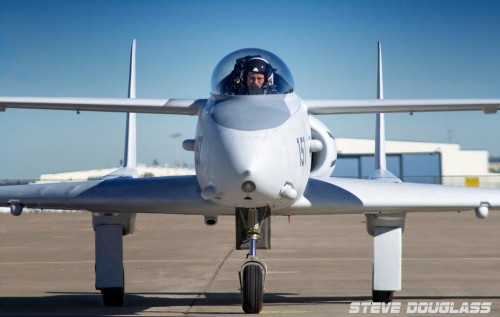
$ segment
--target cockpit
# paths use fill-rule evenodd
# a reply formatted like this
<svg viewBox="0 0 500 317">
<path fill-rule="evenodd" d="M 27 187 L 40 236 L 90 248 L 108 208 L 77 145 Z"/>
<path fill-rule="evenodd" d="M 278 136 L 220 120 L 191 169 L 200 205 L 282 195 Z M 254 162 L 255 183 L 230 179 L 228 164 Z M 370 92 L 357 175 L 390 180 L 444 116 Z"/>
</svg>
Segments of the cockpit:
<svg viewBox="0 0 500 317">
<path fill-rule="evenodd" d="M 211 81 L 211 94 L 234 95 L 251 95 L 274 94 L 286 94 L 294 92 L 294 84 L 292 76 L 286 64 L 277 56 L 267 51 L 253 48 L 238 50 L 227 55 L 218 63 L 214 70 Z"/>
</svg>

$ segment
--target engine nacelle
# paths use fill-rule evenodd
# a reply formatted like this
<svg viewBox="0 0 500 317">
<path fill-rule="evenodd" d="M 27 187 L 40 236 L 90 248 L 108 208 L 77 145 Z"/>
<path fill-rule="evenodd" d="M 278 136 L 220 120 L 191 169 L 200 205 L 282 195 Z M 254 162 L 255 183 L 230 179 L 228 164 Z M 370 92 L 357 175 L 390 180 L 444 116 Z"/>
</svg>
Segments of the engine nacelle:
<svg viewBox="0 0 500 317">
<path fill-rule="evenodd" d="M 321 121 L 312 116 L 309 116 L 312 142 L 318 143 L 315 140 L 322 142 L 322 146 L 319 147 L 316 145 L 310 149 L 316 148 L 316 152 L 312 151 L 311 168 L 311 176 L 316 177 L 330 177 L 335 167 L 337 156 L 337 152 L 335 140 L 332 133 L 329 130 Z"/>
</svg>

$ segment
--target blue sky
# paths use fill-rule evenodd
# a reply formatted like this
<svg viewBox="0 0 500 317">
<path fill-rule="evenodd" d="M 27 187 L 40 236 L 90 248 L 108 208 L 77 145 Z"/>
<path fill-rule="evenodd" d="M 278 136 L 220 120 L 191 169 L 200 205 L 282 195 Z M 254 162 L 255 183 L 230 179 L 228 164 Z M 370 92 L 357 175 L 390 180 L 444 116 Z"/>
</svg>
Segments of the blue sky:
<svg viewBox="0 0 500 317">
<path fill-rule="evenodd" d="M 261 3 L 250 1 L 16 1 L 1 0 L 0 5 L 0 96 L 126 97 L 129 50 L 132 39 L 137 38 L 137 96 L 143 98 L 207 98 L 209 91 L 211 72 L 219 60 L 232 51 L 247 47 L 263 48 L 281 56 L 293 73 L 297 93 L 304 99 L 320 98 L 363 99 L 376 97 L 376 42 L 383 41 L 385 98 L 500 98 L 500 1 L 268 1 Z M 123 155 L 124 114 L 19 110 L 8 110 L 0 115 L 0 147 L 4 150 L 0 160 L 0 178 L 32 178 L 44 173 L 117 166 Z M 387 116 L 387 139 L 447 142 L 449 138 L 466 149 L 487 149 L 493 155 L 500 155 L 500 115 L 487 115 L 478 112 L 391 114 Z M 160 115 L 138 115 L 138 161 L 149 164 L 155 159 L 162 164 L 178 161 L 193 162 L 192 153 L 183 151 L 180 145 L 183 139 L 194 137 L 196 118 Z M 375 115 L 321 116 L 336 137 L 373 138 Z M 170 137 L 181 132 L 182 138 Z"/>
</svg>

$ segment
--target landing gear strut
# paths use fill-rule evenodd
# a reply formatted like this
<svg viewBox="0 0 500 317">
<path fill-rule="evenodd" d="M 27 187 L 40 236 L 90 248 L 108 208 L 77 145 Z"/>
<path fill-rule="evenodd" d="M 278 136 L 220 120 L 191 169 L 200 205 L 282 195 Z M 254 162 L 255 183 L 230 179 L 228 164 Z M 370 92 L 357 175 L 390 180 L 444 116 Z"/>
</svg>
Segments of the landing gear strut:
<svg viewBox="0 0 500 317">
<path fill-rule="evenodd" d="M 257 257 L 257 242 L 260 237 L 261 222 L 269 216 L 270 212 L 269 206 L 263 208 L 237 209 L 236 212 L 240 212 L 240 216 L 247 230 L 247 237 L 249 244 L 248 255 L 239 272 L 240 284 L 240 289 L 242 297 L 242 307 L 245 313 L 259 314 L 262 309 L 264 288 L 267 271 L 267 267 L 264 262 Z"/>
<path fill-rule="evenodd" d="M 395 290 L 401 290 L 402 262 L 402 236 L 405 224 L 406 213 L 400 212 L 397 213 L 369 214 L 365 215 L 367 220 L 367 231 L 373 237 L 374 247 L 374 258 L 372 280 L 372 298 L 373 302 L 381 302 L 388 303 L 393 301 L 393 295 Z"/>
<path fill-rule="evenodd" d="M 96 255 L 95 268 L 96 279 L 95 288 L 101 291 L 104 306 L 123 306 L 124 302 L 124 296 L 125 280 L 123 262 L 123 236 L 134 232 L 135 214 L 106 214 L 94 213 L 92 219 L 95 235 L 95 257 Z"/>
</svg>

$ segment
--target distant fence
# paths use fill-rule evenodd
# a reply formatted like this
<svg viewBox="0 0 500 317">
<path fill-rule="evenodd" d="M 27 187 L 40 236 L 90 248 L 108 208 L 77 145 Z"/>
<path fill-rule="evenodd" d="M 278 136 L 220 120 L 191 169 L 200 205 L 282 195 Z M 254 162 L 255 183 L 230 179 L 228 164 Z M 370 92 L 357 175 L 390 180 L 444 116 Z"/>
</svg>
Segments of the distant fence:
<svg viewBox="0 0 500 317">
<path fill-rule="evenodd" d="M 434 184 L 438 184 L 454 186 L 483 187 L 481 188 L 500 188 L 500 172 L 499 174 L 481 175 L 474 175 L 452 176 L 427 176 L 423 175 L 415 176 L 404 176 L 402 179 L 403 182 L 413 183 Z M 350 178 L 363 179 L 367 179 L 367 177 L 347 177 Z"/>
<path fill-rule="evenodd" d="M 37 179 L 0 179 L 0 186 L 15 185 L 22 185 L 32 183 L 34 183 L 38 181 Z"/>
</svg>

